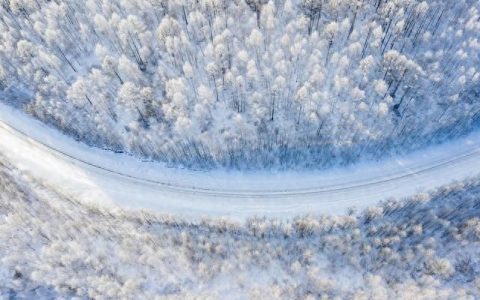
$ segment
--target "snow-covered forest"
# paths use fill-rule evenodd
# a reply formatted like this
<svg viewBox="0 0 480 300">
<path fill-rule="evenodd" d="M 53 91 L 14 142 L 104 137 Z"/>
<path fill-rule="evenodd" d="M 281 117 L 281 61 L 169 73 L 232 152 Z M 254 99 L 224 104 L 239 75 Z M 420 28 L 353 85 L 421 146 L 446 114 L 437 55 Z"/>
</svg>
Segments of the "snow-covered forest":
<svg viewBox="0 0 480 300">
<path fill-rule="evenodd" d="M 480 0 L 0 0 L 0 299 L 408 299 L 480 299 L 480 172 L 480 81 Z M 337 166 L 329 171 L 312 170 Z M 439 147 L 425 147 L 447 141 Z"/>
<path fill-rule="evenodd" d="M 0 299 L 225 299 L 226 294 L 231 299 L 480 299 L 480 179 L 469 180 L 442 188 L 430 194 L 423 194 L 402 202 L 388 201 L 361 212 L 353 212 L 344 216 L 299 217 L 290 221 L 258 218 L 239 224 L 223 220 L 188 221 L 168 216 L 91 207 L 61 196 L 8 165 L 0 164 L 0 260 Z"/>
<path fill-rule="evenodd" d="M 0 10 L 0 89 L 10 96 L 6 100 L 89 144 L 176 164 L 198 167 L 224 166 L 243 167 L 297 166 L 322 167 L 335 163 L 348 163 L 361 158 L 376 158 L 394 151 L 404 151 L 460 135 L 473 128 L 480 117 L 480 2 L 476 0 L 447 0 L 429 1 L 407 0 L 160 0 L 82 0 L 2 0 Z"/>
</svg>

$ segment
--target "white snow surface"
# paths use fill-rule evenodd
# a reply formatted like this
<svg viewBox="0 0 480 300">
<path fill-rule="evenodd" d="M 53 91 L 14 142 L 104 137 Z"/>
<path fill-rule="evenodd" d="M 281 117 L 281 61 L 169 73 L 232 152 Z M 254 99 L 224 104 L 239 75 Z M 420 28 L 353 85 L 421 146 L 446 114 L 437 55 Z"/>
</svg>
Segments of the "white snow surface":
<svg viewBox="0 0 480 300">
<path fill-rule="evenodd" d="M 135 157 L 87 146 L 67 136 L 18 110 L 0 103 L 0 152 L 15 166 L 63 195 L 91 204 L 111 206 L 119 205 L 125 208 L 150 210 L 190 217 L 225 217 L 241 220 L 249 217 L 260 216 L 287 218 L 305 214 L 342 214 L 350 207 L 361 209 L 392 197 L 398 199 L 480 174 L 480 132 L 473 133 L 461 139 L 427 148 L 401 157 L 389 158 L 382 161 L 356 164 L 349 167 L 310 171 L 266 171 L 246 172 L 221 170 L 213 171 L 199 171 L 170 168 L 161 163 L 145 161 Z"/>
</svg>

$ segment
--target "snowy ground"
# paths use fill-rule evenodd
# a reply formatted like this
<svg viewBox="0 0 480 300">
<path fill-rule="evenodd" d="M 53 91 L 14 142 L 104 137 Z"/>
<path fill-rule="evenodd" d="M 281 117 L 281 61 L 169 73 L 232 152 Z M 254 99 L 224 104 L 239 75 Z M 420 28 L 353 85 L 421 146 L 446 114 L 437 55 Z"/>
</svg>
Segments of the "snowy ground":
<svg viewBox="0 0 480 300">
<path fill-rule="evenodd" d="M 127 208 L 141 208 L 190 216 L 223 216 L 241 219 L 255 215 L 264 215 L 272 217 L 291 217 L 299 214 L 316 213 L 342 213 L 350 207 L 364 208 L 389 197 L 402 198 L 458 180 L 477 175 L 480 169 L 480 134 L 476 133 L 450 143 L 429 148 L 406 156 L 369 164 L 364 163 L 350 167 L 326 171 L 280 172 L 273 174 L 264 172 L 248 173 L 217 171 L 206 172 L 167 168 L 159 163 L 142 161 L 133 157 L 92 148 L 78 142 L 8 106 L 0 103 L 0 151 L 12 165 L 30 174 L 38 180 L 66 196 L 83 201 L 102 205 L 117 204 Z"/>
</svg>

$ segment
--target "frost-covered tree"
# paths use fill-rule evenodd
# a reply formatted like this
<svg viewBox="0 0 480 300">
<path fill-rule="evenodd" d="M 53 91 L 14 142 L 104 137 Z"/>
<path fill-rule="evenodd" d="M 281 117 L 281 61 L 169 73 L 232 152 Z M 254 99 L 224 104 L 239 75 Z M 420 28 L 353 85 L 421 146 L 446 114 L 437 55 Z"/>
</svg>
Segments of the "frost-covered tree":
<svg viewBox="0 0 480 300">
<path fill-rule="evenodd" d="M 349 163 L 362 158 L 377 158 L 392 152 L 406 151 L 464 134 L 477 126 L 480 115 L 479 93 L 480 7 L 477 0 L 420 1 L 350 0 L 244 0 L 234 1 L 214 0 L 202 1 L 184 0 L 152 1 L 148 0 L 108 1 L 44 1 L 4 0 L 0 9 L 0 88 L 22 90 L 32 98 L 25 109 L 36 116 L 89 143 L 188 166 L 281 167 L 325 167 L 332 164 Z"/>
<path fill-rule="evenodd" d="M 254 217 L 240 223 L 221 218 L 185 219 L 175 216 L 85 204 L 65 197 L 4 162 L 4 158 L 0 157 L 0 284 L 0 298 L 54 299 L 61 298 L 157 298 L 180 299 L 221 297 L 264 299 L 316 299 L 324 297 L 347 299 L 475 299 L 480 297 L 480 178 L 474 178 L 400 201 L 389 200 L 360 212 L 352 211 L 346 215 L 300 216 L 287 220 Z M 237 128 L 243 128 L 242 121 L 235 119 Z"/>
</svg>

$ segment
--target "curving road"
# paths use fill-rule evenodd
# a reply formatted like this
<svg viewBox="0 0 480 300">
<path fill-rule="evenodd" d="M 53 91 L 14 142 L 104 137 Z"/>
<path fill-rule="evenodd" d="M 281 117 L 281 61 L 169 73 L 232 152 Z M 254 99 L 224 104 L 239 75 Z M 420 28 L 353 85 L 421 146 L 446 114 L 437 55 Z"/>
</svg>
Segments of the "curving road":
<svg viewBox="0 0 480 300">
<path fill-rule="evenodd" d="M 404 157 L 392 158 L 379 162 L 326 171 L 267 173 L 263 172 L 247 173 L 217 171 L 207 172 L 171 169 L 159 163 L 142 161 L 130 156 L 88 147 L 69 138 L 22 113 L 0 103 L 0 153 L 13 165 L 58 192 L 93 205 L 118 205 L 129 208 L 152 209 L 156 211 L 193 216 L 221 216 L 242 219 L 255 215 L 265 215 L 285 218 L 308 213 L 342 213 L 348 208 L 354 206 L 362 208 L 391 197 L 400 198 L 480 174 L 480 134 L 476 133 L 457 141 L 416 152 Z"/>
</svg>

